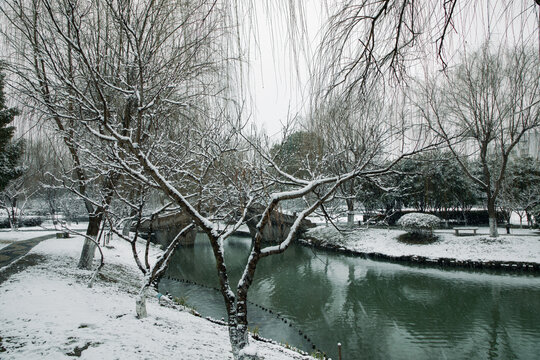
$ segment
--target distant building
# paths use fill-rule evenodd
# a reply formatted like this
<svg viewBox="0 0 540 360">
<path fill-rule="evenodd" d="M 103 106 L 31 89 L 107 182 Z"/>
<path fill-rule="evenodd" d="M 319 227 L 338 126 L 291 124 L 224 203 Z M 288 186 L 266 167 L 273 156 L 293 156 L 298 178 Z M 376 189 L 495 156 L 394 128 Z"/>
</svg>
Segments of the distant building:
<svg viewBox="0 0 540 360">
<path fill-rule="evenodd" d="M 536 128 L 536 129 L 531 130 L 524 135 L 514 150 L 513 156 L 517 158 L 528 157 L 538 160 L 540 160 L 540 129 Z"/>
</svg>

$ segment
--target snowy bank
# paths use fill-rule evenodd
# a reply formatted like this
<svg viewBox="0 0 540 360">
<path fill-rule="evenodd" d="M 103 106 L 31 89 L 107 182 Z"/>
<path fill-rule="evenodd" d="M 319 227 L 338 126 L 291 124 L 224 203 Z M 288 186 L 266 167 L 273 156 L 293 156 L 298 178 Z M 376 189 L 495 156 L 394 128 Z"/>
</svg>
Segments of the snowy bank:
<svg viewBox="0 0 540 360">
<path fill-rule="evenodd" d="M 19 359 L 65 359 L 77 356 L 86 359 L 151 359 L 166 358 L 189 359 L 232 359 L 227 329 L 191 314 L 187 309 L 182 311 L 164 306 L 160 306 L 156 297 L 147 300 L 148 317 L 140 320 L 135 317 L 135 299 L 142 277 L 134 265 L 128 244 L 116 239 L 113 244 L 114 248 L 103 248 L 106 264 L 92 289 L 86 287 L 92 272 L 77 269 L 76 266 L 83 238 L 75 237 L 67 239 L 51 239 L 38 244 L 26 257 L 24 262 L 33 264 L 21 270 L 22 263 L 6 268 L 2 272 L 12 272 L 6 280 L 0 284 L 0 358 Z M 297 353 L 276 345 L 251 341 L 259 355 L 266 359 L 308 359 Z"/>
<path fill-rule="evenodd" d="M 436 242 L 429 244 L 412 244 L 402 243 L 396 239 L 406 231 L 391 229 L 362 229 L 341 233 L 332 227 L 321 226 L 310 230 L 304 235 L 304 239 L 307 244 L 324 248 L 362 255 L 371 258 L 410 261 L 424 263 L 438 263 L 443 265 L 497 268 L 515 268 L 531 270 L 540 270 L 540 236 L 532 231 L 519 229 L 512 229 L 517 233 L 512 235 L 502 234 L 497 238 L 493 239 L 488 236 L 488 228 L 480 228 L 478 236 L 455 236 L 452 230 L 437 230 L 433 233 L 439 238 Z"/>
</svg>

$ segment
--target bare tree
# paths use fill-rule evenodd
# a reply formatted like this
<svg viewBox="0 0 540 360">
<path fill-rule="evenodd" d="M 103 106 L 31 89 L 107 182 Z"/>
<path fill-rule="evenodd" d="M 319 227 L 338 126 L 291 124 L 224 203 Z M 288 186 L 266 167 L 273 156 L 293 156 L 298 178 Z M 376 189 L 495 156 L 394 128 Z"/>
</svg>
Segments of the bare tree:
<svg viewBox="0 0 540 360">
<path fill-rule="evenodd" d="M 20 218 L 23 214 L 25 206 L 28 200 L 33 195 L 32 189 L 27 188 L 25 185 L 25 176 L 23 175 L 11 181 L 0 193 L 0 208 L 4 209 L 6 213 L 12 230 L 17 230 L 19 226 Z"/>
<path fill-rule="evenodd" d="M 138 146 L 129 137 L 120 135 L 112 126 L 104 124 L 104 132 L 95 135 L 126 150 L 122 157 L 137 159 L 123 169 L 134 176 L 144 176 L 144 181 L 157 186 L 186 213 L 192 218 L 195 223 L 209 238 L 217 265 L 217 272 L 228 315 L 229 335 L 235 358 L 242 359 L 252 358 L 252 354 L 244 351 L 248 343 L 247 298 L 249 289 L 254 279 L 255 271 L 260 260 L 271 255 L 281 253 L 287 249 L 293 241 L 302 221 L 320 206 L 330 199 L 339 187 L 358 176 L 370 177 L 385 173 L 404 155 L 397 156 L 386 168 L 377 167 L 370 157 L 366 157 L 347 172 L 332 176 L 314 173 L 310 179 L 300 179 L 283 171 L 272 161 L 268 150 L 263 149 L 254 142 L 252 137 L 244 137 L 254 150 L 251 155 L 241 151 L 239 146 L 231 149 L 237 165 L 227 161 L 226 152 L 219 151 L 219 143 L 214 143 L 212 148 L 222 156 L 212 163 L 230 164 L 228 167 L 218 166 L 213 167 L 213 176 L 217 181 L 206 182 L 204 191 L 217 197 L 220 203 L 228 205 L 218 210 L 205 207 L 198 209 L 196 196 L 186 194 L 182 188 L 175 184 L 174 178 L 163 174 L 165 167 L 155 165 L 153 158 L 156 154 L 149 155 L 147 150 Z M 252 246 L 242 277 L 234 287 L 230 282 L 224 255 L 223 243 L 238 227 L 245 222 L 248 211 L 255 203 L 262 205 L 252 242 Z M 271 226 L 270 219 L 273 213 L 285 202 L 294 199 L 304 199 L 305 204 L 297 214 L 286 237 L 276 245 L 268 245 L 263 242 L 263 235 L 266 227 Z M 218 230 L 218 224 L 206 214 L 231 214 L 231 208 L 237 215 L 235 224 L 223 230 Z M 200 178 L 190 171 L 190 177 Z M 209 157 L 209 153 L 201 154 L 205 158 Z M 376 141 L 377 137 L 372 137 L 370 141 Z"/>
<path fill-rule="evenodd" d="M 503 210 L 516 213 L 520 220 L 520 227 L 523 227 L 523 218 L 526 217 L 528 225 L 531 225 L 531 213 L 534 208 L 540 204 L 540 165 L 538 161 L 528 157 L 512 157 L 507 170 L 508 174 L 505 178 L 502 188 L 500 198 L 500 205 Z"/>
<path fill-rule="evenodd" d="M 236 208 L 247 209 L 251 196 L 234 196 L 244 185 L 234 185 L 232 180 L 243 178 L 242 172 L 235 173 L 232 167 L 221 166 L 223 156 L 240 147 L 236 130 L 242 126 L 229 115 L 227 96 L 232 86 L 227 67 L 230 61 L 227 40 L 229 8 L 226 3 L 205 0 L 181 2 L 171 0 L 122 2 L 111 0 L 89 2 L 27 1 L 9 1 L 13 23 L 33 50 L 30 57 L 24 58 L 20 71 L 27 93 L 58 126 L 73 157 L 76 180 L 74 189 L 90 208 L 101 208 L 100 221 L 120 183 L 129 179 L 147 187 L 161 189 L 209 235 L 220 267 L 219 275 L 230 312 L 231 340 L 237 356 L 239 351 L 236 315 L 224 265 L 221 243 L 233 230 L 223 234 L 202 214 L 217 214 L 223 218 L 236 216 Z M 88 184 L 101 182 L 107 184 L 100 200 L 96 202 L 89 193 Z M 141 266 L 151 281 L 167 261 L 167 255 L 157 267 Z M 141 291 L 138 313 L 144 316 L 144 293 L 147 282 Z M 232 209 L 231 201 L 242 204 Z M 247 336 L 247 327 L 242 327 L 242 335 Z M 88 243 L 95 243 L 95 232 Z M 216 178 L 222 182 L 217 189 Z M 231 157 L 227 163 L 235 163 Z"/>
<path fill-rule="evenodd" d="M 540 126 L 540 62 L 532 49 L 519 47 L 492 52 L 487 43 L 481 50 L 465 58 L 462 64 L 452 71 L 444 81 L 438 83 L 432 79 L 423 89 L 422 97 L 417 105 L 421 115 L 434 133 L 444 140 L 464 171 L 483 191 L 486 197 L 490 228 L 490 236 L 494 237 L 498 236 L 497 230 L 496 207 L 506 174 L 510 155 L 525 133 Z M 477 158 L 480 165 L 478 171 L 462 160 L 465 155 L 471 155 Z"/>
<path fill-rule="evenodd" d="M 182 2 L 171 0 L 148 2 L 103 0 L 99 1 L 16 0 L 8 2 L 2 10 L 17 31 L 11 40 L 19 55 L 19 61 L 14 68 L 19 76 L 21 92 L 55 124 L 72 158 L 73 178 L 77 180 L 77 191 L 85 198 L 91 198 L 88 187 L 92 184 L 103 189 L 98 192 L 111 194 L 117 182 L 121 182 L 121 175 L 112 170 L 104 173 L 92 173 L 82 157 L 90 153 L 80 154 L 88 143 L 81 128 L 102 119 L 107 123 L 120 122 L 125 136 L 137 127 L 137 133 L 133 134 L 138 144 L 157 141 L 157 119 L 161 119 L 159 125 L 169 129 L 167 137 L 184 135 L 176 124 L 182 121 L 186 124 L 195 121 L 190 117 L 206 106 L 199 95 L 226 96 L 221 83 L 214 86 L 208 72 L 216 70 L 227 55 L 216 60 L 213 56 L 228 47 L 215 40 L 227 30 L 227 5 L 205 0 Z M 94 202 L 85 201 L 89 216 L 88 237 L 95 238 L 98 234 L 104 211 L 113 198 L 107 195 L 104 205 L 96 208 Z M 89 268 L 93 260 L 94 243 L 88 240 L 81 251 L 80 267 Z M 151 138 L 145 130 L 153 132 Z"/>
<path fill-rule="evenodd" d="M 84 110 L 77 102 L 72 88 L 78 83 L 78 75 L 73 56 L 73 46 L 74 27 L 72 23 L 75 8 L 81 4 L 74 2 L 58 2 L 55 7 L 48 1 L 29 1 L 22 0 L 7 2 L 2 11 L 16 32 L 8 38 L 17 55 L 12 68 L 19 78 L 17 89 L 28 100 L 27 104 L 32 105 L 53 123 L 71 157 L 73 178 L 77 180 L 78 190 L 81 194 L 86 194 L 93 175 L 88 173 L 83 166 L 76 140 L 76 120 Z M 103 209 L 94 207 L 91 202 L 85 201 L 85 206 L 89 216 L 87 239 L 81 252 L 79 268 L 91 269 L 95 248 L 93 240 L 97 236 L 103 215 Z M 103 186 L 107 187 L 110 181 L 105 181 Z"/>
<path fill-rule="evenodd" d="M 349 172 L 360 164 L 379 164 L 391 154 L 400 154 L 392 143 L 396 134 L 392 127 L 392 121 L 391 106 L 383 104 L 384 92 L 372 89 L 371 95 L 352 97 L 339 96 L 329 97 L 313 111 L 310 124 L 311 129 L 323 139 L 325 157 L 324 166 L 330 173 L 336 175 Z M 354 223 L 354 214 L 358 183 L 356 179 L 352 180 L 340 186 L 336 197 L 344 200 L 347 206 L 347 221 L 348 227 L 352 227 Z"/>
</svg>

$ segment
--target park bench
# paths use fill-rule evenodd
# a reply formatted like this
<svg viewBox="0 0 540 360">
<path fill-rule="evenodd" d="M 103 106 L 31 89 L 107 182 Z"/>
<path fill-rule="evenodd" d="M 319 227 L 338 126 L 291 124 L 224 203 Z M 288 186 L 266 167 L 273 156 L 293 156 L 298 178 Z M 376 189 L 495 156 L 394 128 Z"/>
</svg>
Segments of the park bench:
<svg viewBox="0 0 540 360">
<path fill-rule="evenodd" d="M 476 235 L 476 231 L 479 229 L 476 227 L 454 227 L 455 234 L 456 236 L 460 236 L 460 231 L 463 235 L 464 232 L 470 234 L 472 231 L 473 235 Z"/>
</svg>

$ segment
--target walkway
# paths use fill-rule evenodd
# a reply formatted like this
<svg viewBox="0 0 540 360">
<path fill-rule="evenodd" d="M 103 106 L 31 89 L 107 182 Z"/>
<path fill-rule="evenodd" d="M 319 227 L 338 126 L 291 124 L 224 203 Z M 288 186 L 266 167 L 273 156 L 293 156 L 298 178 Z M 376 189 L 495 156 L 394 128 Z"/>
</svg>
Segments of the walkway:
<svg viewBox="0 0 540 360">
<path fill-rule="evenodd" d="M 50 234 L 33 238 L 28 240 L 20 241 L 15 242 L 1 249 L 0 250 L 0 269 L 8 265 L 17 260 L 28 253 L 32 248 L 42 241 L 53 238 L 57 235 L 55 234 Z"/>
</svg>

